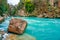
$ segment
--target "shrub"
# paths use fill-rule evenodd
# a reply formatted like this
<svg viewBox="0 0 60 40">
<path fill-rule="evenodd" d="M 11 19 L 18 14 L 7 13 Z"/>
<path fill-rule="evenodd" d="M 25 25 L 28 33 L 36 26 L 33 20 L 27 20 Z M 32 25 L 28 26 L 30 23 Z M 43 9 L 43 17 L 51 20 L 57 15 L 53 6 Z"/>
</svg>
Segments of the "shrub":
<svg viewBox="0 0 60 40">
<path fill-rule="evenodd" d="M 12 8 L 14 9 L 10 10 L 10 13 L 11 11 L 10 16 L 15 16 L 16 12 L 17 14 L 18 9 L 14 7 Z"/>
<path fill-rule="evenodd" d="M 3 12 L 4 14 L 8 9 L 8 5 L 6 0 L 1 0 L 0 7 L 0 16 L 3 16 Z"/>
<path fill-rule="evenodd" d="M 31 2 L 26 2 L 25 7 L 25 8 L 28 13 L 32 13 L 35 7 L 34 4 L 30 3 Z"/>
</svg>

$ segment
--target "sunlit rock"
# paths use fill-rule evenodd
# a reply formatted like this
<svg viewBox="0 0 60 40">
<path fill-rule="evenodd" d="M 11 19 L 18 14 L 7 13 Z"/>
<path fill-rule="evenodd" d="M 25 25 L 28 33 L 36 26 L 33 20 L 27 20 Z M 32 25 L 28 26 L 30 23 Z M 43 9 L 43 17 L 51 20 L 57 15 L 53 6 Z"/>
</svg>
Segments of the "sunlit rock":
<svg viewBox="0 0 60 40">
<path fill-rule="evenodd" d="M 60 14 L 56 14 L 58 15 L 56 16 L 60 18 Z"/>
<path fill-rule="evenodd" d="M 1 24 L 4 20 L 4 17 L 0 17 L 0 22 Z"/>
<path fill-rule="evenodd" d="M 49 18 L 53 18 L 54 17 L 54 13 L 50 12 L 49 12 L 45 15 Z"/>
<path fill-rule="evenodd" d="M 32 36 L 28 34 L 19 35 L 13 34 L 9 34 L 7 38 L 5 39 L 8 40 L 36 40 L 35 37 Z"/>
<path fill-rule="evenodd" d="M 30 35 L 25 33 L 25 34 L 18 36 L 17 35 L 17 40 L 36 40 L 36 38 Z"/>
<path fill-rule="evenodd" d="M 50 5 L 53 6 L 54 6 L 54 0 L 49 0 Z"/>
<path fill-rule="evenodd" d="M 43 15 L 44 14 L 41 14 L 36 17 L 41 17 L 42 19 Z"/>
<path fill-rule="evenodd" d="M 17 40 L 17 37 L 16 39 L 17 35 L 13 34 L 9 34 L 7 38 L 5 39 L 8 40 Z"/>
<path fill-rule="evenodd" d="M 0 30 L 0 34 L 4 34 L 5 33 L 4 30 Z"/>
<path fill-rule="evenodd" d="M 4 30 L 1 29 L 0 32 L 0 40 L 2 40 L 4 34 L 5 34 Z"/>
<path fill-rule="evenodd" d="M 19 16 L 25 16 L 25 14 L 24 10 L 19 10 L 18 13 Z"/>
<path fill-rule="evenodd" d="M 10 22 L 9 26 L 8 31 L 11 32 L 19 34 L 22 34 L 24 31 L 26 27 L 27 23 L 27 22 L 21 19 L 18 19 L 14 18 L 10 20 Z"/>
<path fill-rule="evenodd" d="M 3 33 L 5 34 L 1 37 L 3 37 L 2 40 L 6 40 L 6 39 L 9 35 L 7 33 Z"/>
</svg>

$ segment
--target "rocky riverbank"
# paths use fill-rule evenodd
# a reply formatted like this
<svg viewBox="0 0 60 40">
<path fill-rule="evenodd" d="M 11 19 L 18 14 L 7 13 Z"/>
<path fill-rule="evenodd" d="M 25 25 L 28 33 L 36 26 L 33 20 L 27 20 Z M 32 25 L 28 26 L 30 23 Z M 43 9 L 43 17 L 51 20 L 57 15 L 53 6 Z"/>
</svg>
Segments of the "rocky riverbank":
<svg viewBox="0 0 60 40">
<path fill-rule="evenodd" d="M 22 7 L 23 8 L 18 11 L 18 14 L 19 16 L 24 16 L 24 17 L 27 16 L 28 17 L 28 16 L 39 17 L 41 18 L 42 17 L 42 18 L 60 18 L 60 7 L 57 6 L 57 3 L 55 3 L 55 4 L 52 2 L 51 1 L 46 2 L 46 1 L 40 1 L 40 0 L 38 0 L 36 1 L 36 0 L 34 0 L 33 2 L 31 2 L 35 7 L 34 7 L 34 10 L 30 13 L 28 11 L 27 12 L 25 6 Z M 29 8 L 29 6 L 27 6 L 29 11 L 31 8 Z M 49 2 L 51 2 L 52 4 L 49 4 Z M 27 4 L 28 4 L 28 3 Z M 56 4 L 56 5 L 55 4 Z M 54 6 L 55 5 L 55 6 Z M 33 9 L 33 8 L 32 8 Z"/>
<path fill-rule="evenodd" d="M 28 16 L 32 17 L 31 16 L 35 17 L 46 18 L 60 18 L 60 10 L 59 12 L 60 9 L 58 8 L 57 7 L 56 11 L 54 7 L 51 11 L 48 11 L 48 9 L 43 9 L 43 6 L 41 11 L 41 8 L 39 8 L 35 10 L 31 13 L 29 13 L 24 10 L 19 10 L 18 15 L 19 16 L 26 17 L 24 16 L 30 17 Z M 20 11 L 21 11 L 21 12 L 20 13 Z"/>
</svg>

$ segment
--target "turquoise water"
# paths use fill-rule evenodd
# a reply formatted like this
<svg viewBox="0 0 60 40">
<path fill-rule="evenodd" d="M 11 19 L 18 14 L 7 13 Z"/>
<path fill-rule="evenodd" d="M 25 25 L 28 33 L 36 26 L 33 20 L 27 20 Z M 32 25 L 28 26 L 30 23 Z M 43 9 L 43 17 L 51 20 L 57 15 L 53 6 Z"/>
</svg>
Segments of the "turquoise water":
<svg viewBox="0 0 60 40">
<path fill-rule="evenodd" d="M 60 40 L 60 19 L 55 19 L 43 18 L 30 17 L 16 17 L 14 18 L 19 18 L 24 20 L 27 21 L 28 24 L 26 29 L 25 32 L 26 33 L 30 34 L 31 35 L 37 39 L 35 40 Z M 6 32 L 9 24 L 9 20 L 11 20 L 11 17 L 7 17 L 9 18 L 6 18 L 4 22 L 1 24 L 0 25 L 0 30 L 3 29 L 4 29 Z"/>
</svg>

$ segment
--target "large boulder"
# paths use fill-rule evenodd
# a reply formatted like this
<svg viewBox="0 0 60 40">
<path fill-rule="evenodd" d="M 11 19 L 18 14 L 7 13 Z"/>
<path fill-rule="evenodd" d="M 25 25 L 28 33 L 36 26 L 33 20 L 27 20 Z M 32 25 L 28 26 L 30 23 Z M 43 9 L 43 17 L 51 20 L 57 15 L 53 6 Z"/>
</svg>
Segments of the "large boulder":
<svg viewBox="0 0 60 40">
<path fill-rule="evenodd" d="M 27 23 L 27 22 L 21 19 L 14 18 L 10 20 L 10 23 L 8 28 L 8 32 L 14 32 L 12 33 L 22 34 L 24 31 L 26 27 Z"/>
</svg>

